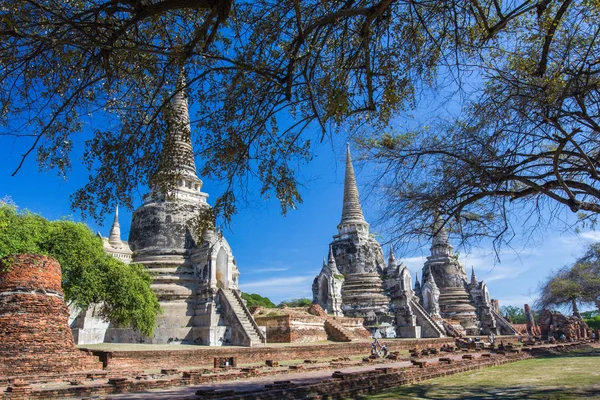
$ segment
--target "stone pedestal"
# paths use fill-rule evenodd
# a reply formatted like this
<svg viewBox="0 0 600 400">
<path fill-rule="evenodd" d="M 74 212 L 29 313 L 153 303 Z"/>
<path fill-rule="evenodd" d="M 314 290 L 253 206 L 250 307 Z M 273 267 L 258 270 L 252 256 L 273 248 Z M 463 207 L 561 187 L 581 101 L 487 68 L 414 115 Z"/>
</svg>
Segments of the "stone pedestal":
<svg viewBox="0 0 600 400">
<path fill-rule="evenodd" d="M 469 294 L 467 292 L 465 288 L 446 287 L 448 288 L 440 288 L 440 294 L 439 301 L 441 317 L 459 321 L 468 335 L 479 335 L 480 333 L 476 309 L 470 302 Z"/>
</svg>

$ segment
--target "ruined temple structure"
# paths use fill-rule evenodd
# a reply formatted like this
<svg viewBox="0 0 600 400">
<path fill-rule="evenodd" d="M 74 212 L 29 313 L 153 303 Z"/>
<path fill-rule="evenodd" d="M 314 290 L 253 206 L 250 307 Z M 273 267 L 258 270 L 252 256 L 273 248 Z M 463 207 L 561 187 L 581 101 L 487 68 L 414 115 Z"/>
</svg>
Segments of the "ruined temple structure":
<svg viewBox="0 0 600 400">
<path fill-rule="evenodd" d="M 108 238 L 102 237 L 99 233 L 98 235 L 102 238 L 105 252 L 113 257 L 118 259 L 127 264 L 131 263 L 132 256 L 132 252 L 127 241 L 121 240 L 121 234 L 118 213 L 118 206 L 117 206 L 111 230 Z"/>
<path fill-rule="evenodd" d="M 469 281 L 464 266 L 453 252 L 453 247 L 450 242 L 446 231 L 439 220 L 435 223 L 432 247 L 422 270 L 422 279 L 424 283 L 420 290 L 420 299 L 425 308 L 431 312 L 431 303 L 443 320 L 450 330 L 455 330 L 462 334 L 471 335 L 490 334 L 513 335 L 518 334 L 510 323 L 498 313 L 491 300 L 487 286 L 484 281 L 478 281 L 473 268 Z M 437 303 L 430 295 L 431 291 L 425 290 L 426 282 L 434 281 L 438 290 Z"/>
<path fill-rule="evenodd" d="M 542 335 L 540 331 L 539 326 L 536 325 L 535 320 L 534 314 L 531 308 L 528 304 L 524 304 L 524 311 L 526 322 L 526 333 L 530 336 L 537 336 Z"/>
<path fill-rule="evenodd" d="M 197 227 L 198 216 L 211 209 L 207 202 L 208 194 L 201 192 L 203 182 L 197 176 L 191 138 L 188 105 L 183 89 L 184 83 L 181 75 L 176 92 L 173 96 L 166 115 L 167 131 L 158 170 L 152 181 L 151 191 L 143 197 L 143 203 L 133 214 L 129 238 L 127 242 L 121 240 L 117 214 L 109 237 L 105 242 L 105 248 L 111 255 L 131 254 L 131 262 L 144 264 L 155 277 L 151 286 L 157 296 L 164 313 L 158 316 L 153 338 L 145 337 L 132 329 L 111 327 L 105 332 L 103 341 L 117 343 L 151 343 L 156 344 L 177 343 L 211 345 L 234 345 L 255 346 L 266 342 L 265 336 L 252 317 L 241 298 L 238 283 L 239 272 L 230 246 L 224 237 L 209 227 L 200 238 Z"/>
<path fill-rule="evenodd" d="M 338 233 L 330 244 L 330 264 L 336 265 L 336 272 L 323 268 L 315 280 L 313 286 L 313 295 L 315 303 L 321 305 L 326 312 L 336 315 L 365 318 L 365 326 L 389 326 L 392 318 L 389 312 L 389 300 L 384 291 L 382 275 L 385 263 L 382 249 L 378 242 L 370 235 L 369 224 L 365 221 L 362 211 L 352 163 L 349 148 L 346 154 L 346 162 L 342 219 L 337 227 Z M 332 283 L 341 288 L 341 299 L 337 298 L 337 293 L 332 290 Z M 336 304 L 341 300 L 341 307 L 332 308 L 331 304 Z"/>
<path fill-rule="evenodd" d="M 391 248 L 386 266 L 380 244 L 370 235 L 369 225 L 364 218 L 359 198 L 349 147 L 346 156 L 346 162 L 342 216 L 338 231 L 330 245 L 329 261 L 323 267 L 313 282 L 313 302 L 320 305 L 330 315 L 364 318 L 364 324 L 375 337 L 441 337 L 445 335 L 516 334 L 515 330 L 496 310 L 490 298 L 486 284 L 477 280 L 473 270 L 470 282 L 463 266 L 454 254 L 445 229 L 437 221 L 430 255 L 423 266 L 421 283 L 417 278 L 413 289 L 411 276 L 407 268 L 396 260 Z"/>
<path fill-rule="evenodd" d="M 591 337 L 591 330 L 584 320 L 579 316 L 566 316 L 559 312 L 545 309 L 540 312 L 538 320 L 541 338 L 545 340 L 553 338 L 559 341 L 563 335 L 566 340 L 572 340 L 585 339 Z"/>
<path fill-rule="evenodd" d="M 330 315 L 364 319 L 364 325 L 376 337 L 444 337 L 443 331 L 419 304 L 412 288 L 412 279 L 407 267 L 397 264 L 392 251 L 386 265 L 381 246 L 370 233 L 368 224 L 364 218 L 358 192 L 349 146 L 346 153 L 346 160 L 342 216 L 337 228 L 338 234 L 334 235 L 329 247 L 329 262 L 325 264 L 313 282 L 313 302 L 319 305 Z"/>
<path fill-rule="evenodd" d="M 80 371 L 101 370 L 102 366 L 97 357 L 76 348 L 68 323 L 69 311 L 65 303 L 61 285 L 61 268 L 56 260 L 47 256 L 28 254 L 6 256 L 0 260 L 0 376 L 67 373 Z"/>
</svg>

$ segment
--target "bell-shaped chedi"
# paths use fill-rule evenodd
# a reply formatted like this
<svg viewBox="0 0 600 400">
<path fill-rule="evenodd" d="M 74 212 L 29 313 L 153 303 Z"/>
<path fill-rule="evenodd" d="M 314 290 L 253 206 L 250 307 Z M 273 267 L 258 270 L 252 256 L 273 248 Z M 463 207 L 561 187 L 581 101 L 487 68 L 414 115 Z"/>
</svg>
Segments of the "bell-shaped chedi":
<svg viewBox="0 0 600 400">
<path fill-rule="evenodd" d="M 64 301 L 64 297 L 61 287 L 61 269 L 59 263 L 51 257 L 31 254 L 5 256 L 0 261 L 0 376 L 7 376 L 49 373 L 59 373 L 103 369 L 97 358 L 79 350 L 75 346 L 68 322 L 69 311 Z"/>
<path fill-rule="evenodd" d="M 351 317 L 365 317 L 365 326 L 379 327 L 387 319 L 393 319 L 388 312 L 389 299 L 384 294 L 382 275 L 385 262 L 382 249 L 380 245 L 369 232 L 369 225 L 365 219 L 363 214 L 349 147 L 347 146 L 342 215 L 341 220 L 337 227 L 338 233 L 330 244 L 330 252 L 334 259 L 338 270 L 345 277 L 342 289 L 342 303 L 341 308 L 344 315 Z"/>
</svg>

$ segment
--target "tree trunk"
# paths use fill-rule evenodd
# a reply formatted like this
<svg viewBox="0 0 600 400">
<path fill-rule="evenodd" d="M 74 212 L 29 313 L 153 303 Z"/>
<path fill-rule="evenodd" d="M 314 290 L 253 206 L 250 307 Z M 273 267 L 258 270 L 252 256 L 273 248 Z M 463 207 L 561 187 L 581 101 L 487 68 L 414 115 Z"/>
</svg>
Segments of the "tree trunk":
<svg viewBox="0 0 600 400">
<path fill-rule="evenodd" d="M 573 299 L 571 300 L 572 304 L 572 310 L 573 316 L 578 317 L 580 317 L 580 314 L 577 306 L 576 299 Z"/>
</svg>

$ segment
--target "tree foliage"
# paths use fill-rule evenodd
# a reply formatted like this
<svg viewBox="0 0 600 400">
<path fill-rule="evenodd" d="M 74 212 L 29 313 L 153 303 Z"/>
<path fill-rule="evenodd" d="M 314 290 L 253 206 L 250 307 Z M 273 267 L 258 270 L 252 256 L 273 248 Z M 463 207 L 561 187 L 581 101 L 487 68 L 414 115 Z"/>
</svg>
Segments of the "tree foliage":
<svg viewBox="0 0 600 400">
<path fill-rule="evenodd" d="M 312 305 L 312 300 L 307 298 L 298 298 L 300 299 L 295 299 L 284 301 L 283 301 L 277 306 L 280 307 L 284 306 L 291 307 L 307 307 Z"/>
<path fill-rule="evenodd" d="M 525 314 L 523 309 L 519 307 L 511 306 L 502 306 L 500 310 L 502 315 L 513 323 L 516 324 L 523 324 L 527 323 Z"/>
<path fill-rule="evenodd" d="M 600 47 L 598 42 L 600 11 L 598 3 L 585 1 L 489 2 L 448 2 L 466 7 L 449 18 L 456 24 L 445 33 L 456 35 L 456 40 L 446 37 L 439 37 L 442 52 L 455 51 L 454 66 L 449 69 L 451 74 L 463 74 L 454 98 L 459 104 L 452 117 L 437 119 L 429 113 L 426 123 L 416 123 L 403 130 L 388 131 L 360 140 L 369 159 L 380 163 L 383 171 L 381 180 L 388 202 L 386 219 L 393 219 L 398 234 L 430 235 L 436 212 L 444 216 L 445 222 L 465 239 L 486 236 L 496 239 L 497 245 L 512 238 L 516 231 L 535 224 L 567 208 L 583 219 L 597 214 L 600 209 L 600 182 L 598 152 L 600 141 L 600 70 L 598 66 Z M 520 222 L 516 230 L 511 223 L 515 216 Z"/>
<path fill-rule="evenodd" d="M 262 295 L 257 294 L 245 293 L 241 294 L 242 299 L 246 300 L 247 303 L 247 307 L 256 307 L 258 306 L 266 308 L 275 308 L 276 306 L 269 298 L 261 296 Z"/>
<path fill-rule="evenodd" d="M 600 210 L 598 176 L 598 24 L 600 7 L 597 1 L 549 0 L 530 1 L 460 0 L 440 1 L 360 0 L 337 2 L 321 0 L 244 1 L 114 0 L 71 1 L 43 0 L 12 0 L 0 8 L 0 121 L 5 127 L 0 134 L 29 137 L 32 145 L 24 158 L 35 151 L 42 167 L 68 172 L 74 135 L 80 133 L 90 117 L 111 119 L 117 129 L 96 129 L 86 145 L 85 160 L 92 172 L 88 184 L 73 196 L 74 206 L 94 216 L 111 209 L 117 198 L 131 207 L 134 188 L 147 183 L 156 169 L 165 131 L 163 109 L 175 90 L 176 76 L 184 65 L 188 78 L 186 90 L 197 107 L 195 122 L 196 148 L 206 162 L 200 171 L 203 176 L 228 182 L 227 191 L 216 201 L 216 210 L 229 217 L 236 211 L 237 186 L 258 177 L 262 195 L 277 197 L 284 212 L 302 200 L 296 182 L 296 167 L 309 160 L 311 143 L 339 130 L 373 132 L 362 141 L 371 157 L 387 165 L 384 178 L 398 234 L 429 234 L 435 211 L 454 220 L 463 236 L 484 235 L 499 237 L 509 231 L 507 220 L 515 204 L 536 207 L 544 203 L 564 205 L 575 212 L 596 213 Z M 457 88 L 463 112 L 457 118 L 404 131 L 387 129 L 395 117 L 415 107 L 425 90 L 434 89 L 443 94 L 446 87 Z"/>
<path fill-rule="evenodd" d="M 570 307 L 575 313 L 579 304 L 594 304 L 600 312 L 600 244 L 596 243 L 589 246 L 584 255 L 580 258 L 570 267 L 563 268 L 555 273 L 550 275 L 542 285 L 540 291 L 539 308 L 558 307 L 565 306 Z"/>
<path fill-rule="evenodd" d="M 99 304 L 100 316 L 118 325 L 131 326 L 148 336 L 152 335 L 157 314 L 160 308 L 157 298 L 150 287 L 151 277 L 142 265 L 136 264 L 127 265 L 106 254 L 103 249 L 102 239 L 93 233 L 86 225 L 66 220 L 49 221 L 39 215 L 26 211 L 18 211 L 16 207 L 0 202 L 0 258 L 10 254 L 27 253 L 44 254 L 56 258 L 62 269 L 62 285 L 66 301 L 84 309 L 93 304 Z"/>
</svg>

